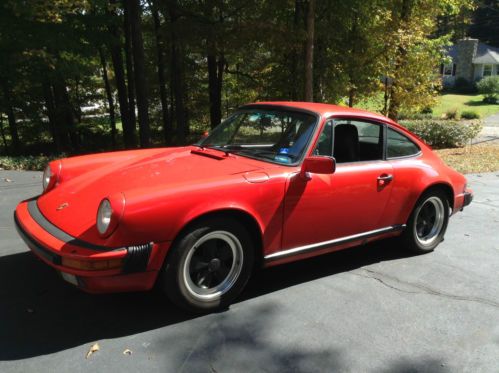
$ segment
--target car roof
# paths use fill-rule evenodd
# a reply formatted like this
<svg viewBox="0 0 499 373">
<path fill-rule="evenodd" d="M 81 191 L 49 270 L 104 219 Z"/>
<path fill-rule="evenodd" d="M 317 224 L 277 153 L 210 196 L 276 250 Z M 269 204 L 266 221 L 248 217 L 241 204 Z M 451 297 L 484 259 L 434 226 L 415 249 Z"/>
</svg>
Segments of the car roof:
<svg viewBox="0 0 499 373">
<path fill-rule="evenodd" d="M 336 116 L 352 116 L 367 119 L 382 121 L 393 124 L 397 127 L 401 127 L 396 122 L 384 116 L 364 110 L 342 106 L 322 103 L 291 101 L 273 101 L 269 102 L 258 102 L 243 106 L 245 107 L 263 105 L 274 106 L 289 107 L 291 108 L 305 110 L 313 112 L 323 117 Z"/>
</svg>

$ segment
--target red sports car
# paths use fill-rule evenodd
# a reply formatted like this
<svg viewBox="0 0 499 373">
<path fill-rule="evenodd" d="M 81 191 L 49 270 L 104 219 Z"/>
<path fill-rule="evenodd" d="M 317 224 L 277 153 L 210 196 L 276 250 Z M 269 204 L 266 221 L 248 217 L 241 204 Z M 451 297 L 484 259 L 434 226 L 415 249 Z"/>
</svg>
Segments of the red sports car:
<svg viewBox="0 0 499 373">
<path fill-rule="evenodd" d="M 416 253 L 430 252 L 442 241 L 450 216 L 471 202 L 473 195 L 467 187 L 465 177 L 445 165 L 423 141 L 390 119 L 369 112 L 324 104 L 289 102 L 268 102 L 243 106 L 198 143 L 186 147 L 134 150 L 74 157 L 50 162 L 43 175 L 43 194 L 18 204 L 14 217 L 19 233 L 33 252 L 42 260 L 57 270 L 67 282 L 91 293 L 148 290 L 158 283 L 175 304 L 196 312 L 209 311 L 226 307 L 241 292 L 255 268 L 280 264 L 342 249 L 387 237 L 400 236 L 401 246 Z"/>
</svg>

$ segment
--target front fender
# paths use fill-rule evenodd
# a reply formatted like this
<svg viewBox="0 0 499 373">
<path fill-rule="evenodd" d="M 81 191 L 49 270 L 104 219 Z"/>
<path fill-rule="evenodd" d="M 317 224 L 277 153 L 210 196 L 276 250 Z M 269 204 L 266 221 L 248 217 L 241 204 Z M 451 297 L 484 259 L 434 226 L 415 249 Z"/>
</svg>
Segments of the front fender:
<svg viewBox="0 0 499 373">
<path fill-rule="evenodd" d="M 161 242 L 172 241 L 187 224 L 204 215 L 224 210 L 235 210 L 243 212 L 251 216 L 257 223 L 261 231 L 265 249 L 279 247 L 281 239 L 283 199 L 286 179 L 284 176 L 270 178 L 266 183 L 250 183 L 241 175 L 234 175 L 232 178 L 207 182 L 200 185 L 185 185 L 168 188 L 149 187 L 125 192 L 126 203 L 123 218 L 117 230 L 113 235 L 115 240 L 122 241 L 123 236 L 132 234 L 137 242 Z"/>
</svg>

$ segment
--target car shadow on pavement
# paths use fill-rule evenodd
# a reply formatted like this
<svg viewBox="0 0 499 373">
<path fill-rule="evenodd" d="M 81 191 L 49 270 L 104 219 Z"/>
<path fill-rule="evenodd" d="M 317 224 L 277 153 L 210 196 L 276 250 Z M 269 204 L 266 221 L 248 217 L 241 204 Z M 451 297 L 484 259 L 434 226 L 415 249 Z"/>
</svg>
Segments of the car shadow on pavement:
<svg viewBox="0 0 499 373">
<path fill-rule="evenodd" d="M 0 257 L 0 361 L 23 359 L 53 353 L 95 341 L 131 335 L 179 323 L 196 317 L 176 308 L 158 291 L 149 292 L 100 295 L 89 295 L 64 283 L 54 271 L 42 263 L 29 252 L 24 252 Z M 281 289 L 350 270 L 378 262 L 403 258 L 407 254 L 390 239 L 380 242 L 260 271 L 256 273 L 237 302 L 240 302 L 264 295 Z"/>
</svg>

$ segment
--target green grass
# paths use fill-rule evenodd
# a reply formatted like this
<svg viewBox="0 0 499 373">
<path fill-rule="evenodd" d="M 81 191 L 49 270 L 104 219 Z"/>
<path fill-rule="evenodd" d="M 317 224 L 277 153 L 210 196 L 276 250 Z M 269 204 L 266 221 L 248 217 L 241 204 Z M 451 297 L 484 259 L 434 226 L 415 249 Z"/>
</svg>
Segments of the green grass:
<svg viewBox="0 0 499 373">
<path fill-rule="evenodd" d="M 433 109 L 433 116 L 439 118 L 448 111 L 456 109 L 459 114 L 464 111 L 473 111 L 479 114 L 481 118 L 484 118 L 491 115 L 499 113 L 499 105 L 484 104 L 482 101 L 483 99 L 483 95 L 476 94 L 472 95 L 458 94 L 444 94 L 439 97 L 439 102 Z"/>
</svg>

